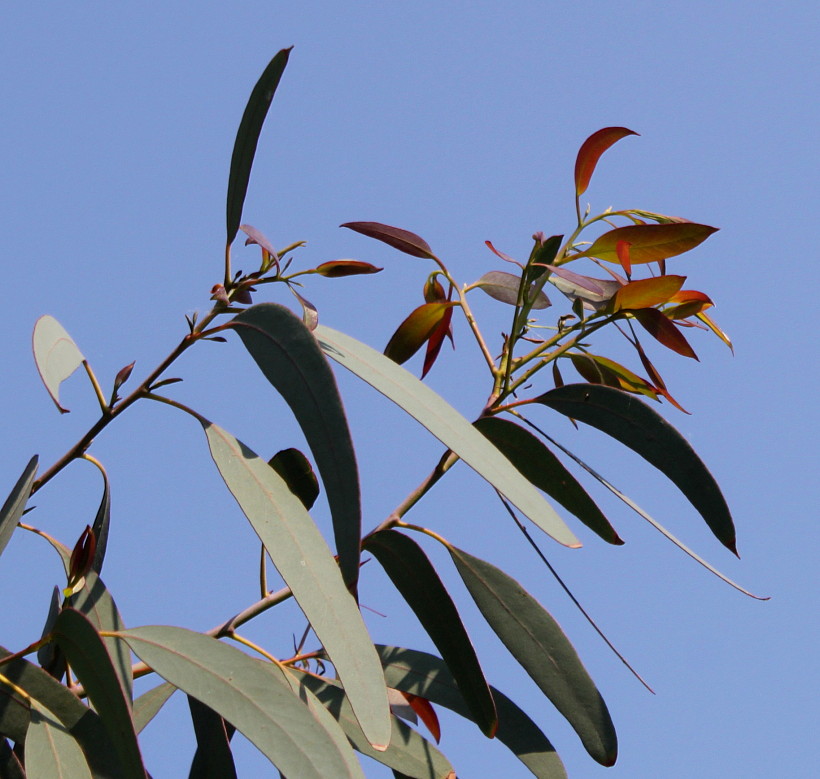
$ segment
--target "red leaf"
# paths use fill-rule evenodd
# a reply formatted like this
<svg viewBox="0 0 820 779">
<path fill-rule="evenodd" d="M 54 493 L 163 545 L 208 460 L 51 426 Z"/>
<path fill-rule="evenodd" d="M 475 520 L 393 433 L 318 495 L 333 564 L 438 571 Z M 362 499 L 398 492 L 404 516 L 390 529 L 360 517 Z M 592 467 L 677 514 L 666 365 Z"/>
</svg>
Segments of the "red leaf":
<svg viewBox="0 0 820 779">
<path fill-rule="evenodd" d="M 429 245 L 419 236 L 409 231 L 376 222 L 350 222 L 339 225 L 383 242 L 409 255 L 423 258 L 436 259 Z"/>
<path fill-rule="evenodd" d="M 627 276 L 631 276 L 630 242 L 621 239 L 616 245 L 616 253 L 619 261 Z"/>
<path fill-rule="evenodd" d="M 630 260 L 633 265 L 661 261 L 688 251 L 697 246 L 717 230 L 717 228 L 691 222 L 676 223 L 634 225 L 616 228 L 603 234 L 586 250 L 574 257 L 595 257 L 602 260 L 615 263 L 619 262 L 616 247 L 620 241 L 630 242 Z"/>
<path fill-rule="evenodd" d="M 508 255 L 497 250 L 489 240 L 485 240 L 485 245 L 497 256 L 501 259 L 516 265 L 523 267 L 521 263 L 516 260 Z"/>
<path fill-rule="evenodd" d="M 439 722 L 435 711 L 431 703 L 426 699 L 407 692 L 402 691 L 402 693 L 410 705 L 425 725 L 437 743 L 439 743 L 441 734 Z"/>
<path fill-rule="evenodd" d="M 431 276 L 425 283 L 423 291 L 424 298 L 427 303 L 438 302 L 446 300 L 446 295 L 443 287 L 436 276 Z"/>
<path fill-rule="evenodd" d="M 90 570 L 96 551 L 96 537 L 91 527 L 87 525 L 77 542 L 70 557 L 68 582 L 70 587 L 78 582 Z"/>
<path fill-rule="evenodd" d="M 245 233 L 247 237 L 245 243 L 246 246 L 252 244 L 258 245 L 271 256 L 274 261 L 278 263 L 278 255 L 272 244 L 267 237 L 253 226 L 245 224 L 240 226 L 240 230 Z"/>
<path fill-rule="evenodd" d="M 634 345 L 638 353 L 642 363 L 649 376 L 650 380 L 654 383 L 656 392 L 666 398 L 668 402 L 672 404 L 682 412 L 686 414 L 691 414 L 685 408 L 681 406 L 669 392 L 661 376 L 644 351 L 640 343 L 636 338 Z"/>
<path fill-rule="evenodd" d="M 423 379 L 432 367 L 436 360 L 440 352 L 441 347 L 445 338 L 449 336 L 452 342 L 451 323 L 453 308 L 448 306 L 440 323 L 433 331 L 429 338 L 421 377 Z"/>
<path fill-rule="evenodd" d="M 650 334 L 666 347 L 684 356 L 698 359 L 694 351 L 684 336 L 678 329 L 664 314 L 653 308 L 646 308 L 629 311 Z"/>
<path fill-rule="evenodd" d="M 612 301 L 613 311 L 618 311 L 624 309 L 639 309 L 650 308 L 668 302 L 674 294 L 678 292 L 686 279 L 684 276 L 668 275 L 645 279 L 631 281 L 616 291 Z"/>
<path fill-rule="evenodd" d="M 366 262 L 351 260 L 336 260 L 320 264 L 315 270 L 321 276 L 332 278 L 350 276 L 354 275 L 371 274 L 379 272 L 383 269 Z"/>
<path fill-rule="evenodd" d="M 619 140 L 627 136 L 639 134 L 624 127 L 611 127 L 602 129 L 592 134 L 581 146 L 578 153 L 575 166 L 575 177 L 576 195 L 580 196 L 586 191 L 598 161 L 603 153 Z"/>
<path fill-rule="evenodd" d="M 404 363 L 414 355 L 425 341 L 430 337 L 444 317 L 447 310 L 451 308 L 453 303 L 444 302 L 424 303 L 415 309 L 402 323 L 397 329 L 385 348 L 384 355 L 400 364 Z"/>
</svg>

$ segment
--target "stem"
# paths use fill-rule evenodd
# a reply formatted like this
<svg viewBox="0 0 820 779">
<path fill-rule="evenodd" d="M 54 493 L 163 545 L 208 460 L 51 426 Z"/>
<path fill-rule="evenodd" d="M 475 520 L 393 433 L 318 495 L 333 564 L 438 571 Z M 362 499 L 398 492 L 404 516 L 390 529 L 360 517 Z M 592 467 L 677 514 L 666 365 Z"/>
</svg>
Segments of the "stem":
<svg viewBox="0 0 820 779">
<path fill-rule="evenodd" d="M 232 279 L 231 258 L 231 245 L 229 242 L 225 248 L 225 265 L 224 286 L 226 293 L 230 288 Z"/>
<path fill-rule="evenodd" d="M 82 364 L 89 378 L 100 406 L 103 415 L 107 414 L 109 410 L 109 406 L 104 396 L 100 385 L 90 365 L 87 360 L 83 359 Z"/>
</svg>

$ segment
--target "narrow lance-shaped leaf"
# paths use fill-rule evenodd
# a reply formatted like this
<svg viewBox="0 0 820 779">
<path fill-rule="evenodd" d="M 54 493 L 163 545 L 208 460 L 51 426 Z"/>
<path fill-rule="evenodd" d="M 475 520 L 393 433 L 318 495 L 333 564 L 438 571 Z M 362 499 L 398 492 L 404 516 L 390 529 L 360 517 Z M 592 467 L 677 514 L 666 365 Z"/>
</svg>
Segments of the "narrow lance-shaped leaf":
<svg viewBox="0 0 820 779">
<path fill-rule="evenodd" d="M 168 682 L 162 682 L 136 698 L 133 705 L 133 720 L 136 732 L 139 733 L 147 726 L 177 689 L 174 685 Z"/>
<path fill-rule="evenodd" d="M 238 128 L 231 160 L 226 203 L 227 245 L 232 243 L 239 229 L 252 166 L 260 134 L 269 108 L 288 60 L 291 47 L 278 52 L 270 62 L 253 88 Z"/>
<path fill-rule="evenodd" d="M 660 311 L 651 309 L 636 309 L 627 312 L 635 317 L 645 330 L 663 345 L 681 355 L 697 360 L 697 356 L 691 346 L 675 324 Z"/>
<path fill-rule="evenodd" d="M 25 741 L 25 759 L 26 775 L 35 779 L 39 777 L 69 777 L 73 779 L 92 779 L 92 775 L 82 750 L 76 740 L 50 711 L 35 700 L 31 700 L 31 723 Z"/>
<path fill-rule="evenodd" d="M 365 755 L 400 772 L 404 776 L 414 779 L 454 779 L 455 775 L 452 767 L 447 759 L 437 748 L 418 733 L 395 717 L 391 717 L 392 731 L 390 748 L 382 752 L 374 751 L 363 737 L 342 689 L 334 680 L 316 676 L 308 673 L 299 673 L 300 682 L 318 698 L 338 721 L 355 749 Z"/>
<path fill-rule="evenodd" d="M 694 248 L 715 232 L 717 228 L 691 222 L 637 225 L 616 228 L 603 234 L 589 247 L 574 257 L 593 257 L 609 262 L 618 263 L 617 246 L 619 242 L 624 241 L 630 244 L 630 260 L 633 265 L 661 261 L 681 254 Z"/>
<path fill-rule="evenodd" d="M 528 431 L 512 422 L 498 417 L 483 417 L 474 423 L 478 430 L 490 440 L 531 483 L 548 494 L 607 542 L 618 545 L 623 543 L 615 530 L 595 503 L 572 475 L 546 446 Z"/>
<path fill-rule="evenodd" d="M 30 460 L 0 510 L 0 555 L 4 551 L 24 511 L 29 498 L 36 474 L 38 463 L 38 456 L 34 455 Z"/>
<path fill-rule="evenodd" d="M 49 315 L 44 315 L 38 319 L 35 325 L 32 338 L 32 345 L 35 362 L 43 383 L 56 406 L 61 413 L 68 413 L 69 410 L 61 406 L 59 399 L 60 384 L 71 375 L 83 362 L 85 358 L 67 332 L 55 318 Z"/>
<path fill-rule="evenodd" d="M 354 593 L 359 573 L 361 527 L 361 508 L 357 464 L 344 410 L 332 371 L 310 331 L 288 308 L 272 303 L 262 303 L 246 310 L 234 318 L 230 323 L 265 376 L 288 403 L 303 431 L 323 481 L 332 517 L 339 564 L 345 581 Z"/>
<path fill-rule="evenodd" d="M 666 275 L 651 278 L 632 281 L 619 289 L 612 300 L 613 310 L 646 308 L 656 306 L 667 302 L 680 290 L 687 277 L 682 276 Z"/>
<path fill-rule="evenodd" d="M 424 697 L 434 703 L 449 708 L 466 719 L 473 718 L 446 664 L 439 658 L 431 654 L 410 649 L 377 645 L 388 683 L 395 688 Z M 567 775 L 562 763 L 553 746 L 531 718 L 510 699 L 494 687 L 490 687 L 500 716 L 496 738 L 507 747 L 538 779 L 566 779 Z"/>
<path fill-rule="evenodd" d="M 667 476 L 681 491 L 699 512 L 719 541 L 737 555 L 735 528 L 726 502 L 714 478 L 690 445 L 677 430 L 655 411 L 632 395 L 613 388 L 597 385 L 573 384 L 552 390 L 540 396 L 536 400 L 564 415 L 595 427 L 636 452 Z"/>
<path fill-rule="evenodd" d="M 383 269 L 366 262 L 347 259 L 329 261 L 319 265 L 314 269 L 317 274 L 329 278 L 334 278 L 358 275 L 374 274 L 382 271 Z"/>
<path fill-rule="evenodd" d="M 368 536 L 363 547 L 375 556 L 399 592 L 415 614 L 434 643 L 453 674 L 475 721 L 486 736 L 493 737 L 498 727 L 498 720 L 492 696 L 472 644 L 455 605 L 431 563 L 419 545 L 411 538 L 394 530 L 387 530 Z"/>
<path fill-rule="evenodd" d="M 83 686 L 104 724 L 121 760 L 124 779 L 145 779 L 145 772 L 132 720 L 129 699 L 120 679 L 115 670 L 103 641 L 90 621 L 78 611 L 64 607 L 56 621 L 53 632 L 54 637 Z"/>
<path fill-rule="evenodd" d="M 385 685 L 372 644 L 355 601 L 342 580 L 339 568 L 318 529 L 300 501 L 271 467 L 243 444 L 216 425 L 203 422 L 212 456 L 226 484 L 262 542 L 334 664 L 367 736 L 375 745 L 385 746 L 389 737 L 389 715 Z"/>
<path fill-rule="evenodd" d="M 558 542 L 571 547 L 579 547 L 580 543 L 564 522 L 528 481 L 522 477 L 503 455 L 478 432 L 470 423 L 439 395 L 408 372 L 370 347 L 342 333 L 320 325 L 315 332 L 321 347 L 328 355 L 394 402 L 419 422 L 466 463 L 509 499 L 521 512 Z"/>
<path fill-rule="evenodd" d="M 658 394 L 655 390 L 654 386 L 614 361 L 593 354 L 569 353 L 569 358 L 580 375 L 588 382 L 617 387 L 626 391 L 639 393 L 656 400 Z"/>
<path fill-rule="evenodd" d="M 416 234 L 406 230 L 375 222 L 349 222 L 339 225 L 364 235 L 381 241 L 404 253 L 420 258 L 435 259 L 435 256 L 426 241 Z"/>
<path fill-rule="evenodd" d="M 96 549 L 94 558 L 92 564 L 92 569 L 99 575 L 102 569 L 106 550 L 109 530 L 111 507 L 110 484 L 106 473 L 103 469 L 101 473 L 103 477 L 104 486 L 103 493 L 101 500 L 92 528 L 96 542 Z"/>
<path fill-rule="evenodd" d="M 451 322 L 452 320 L 453 308 L 449 307 L 445 312 L 441 321 L 431 334 L 428 340 L 421 377 L 423 379 L 432 367 L 438 357 L 445 338 L 449 337 L 452 343 L 453 338 Z"/>
<path fill-rule="evenodd" d="M 576 159 L 575 170 L 575 179 L 576 195 L 580 196 L 586 191 L 598 161 L 602 154 L 615 143 L 626 136 L 639 134 L 624 127 L 609 127 L 600 130 L 592 134 L 581 146 Z"/>
<path fill-rule="evenodd" d="M 532 596 L 523 589 L 520 584 L 498 568 L 452 546 L 449 551 L 460 575 L 486 620 L 514 657 L 575 730 L 590 756 L 602 765 L 613 765 L 617 757 L 617 737 L 606 705 L 571 644 L 555 621 Z"/>
<path fill-rule="evenodd" d="M 122 632 L 121 636 L 138 656 L 166 680 L 208 706 L 233 725 L 263 752 L 284 775 L 301 779 L 325 779 L 332 776 L 352 777 L 344 768 L 338 745 L 332 740 L 303 703 L 280 677 L 246 654 L 213 638 L 181 628 L 166 626 L 148 626 Z"/>
<path fill-rule="evenodd" d="M 393 335 L 384 350 L 384 355 L 400 365 L 410 359 L 433 333 L 443 320 L 446 313 L 452 307 L 453 303 L 443 302 L 430 302 L 418 307 L 402 322 Z"/>
<path fill-rule="evenodd" d="M 231 749 L 230 741 L 235 729 L 211 708 L 189 695 L 188 700 L 197 746 L 189 773 L 189 779 L 231 779 L 237 777 L 236 767 Z"/>
</svg>

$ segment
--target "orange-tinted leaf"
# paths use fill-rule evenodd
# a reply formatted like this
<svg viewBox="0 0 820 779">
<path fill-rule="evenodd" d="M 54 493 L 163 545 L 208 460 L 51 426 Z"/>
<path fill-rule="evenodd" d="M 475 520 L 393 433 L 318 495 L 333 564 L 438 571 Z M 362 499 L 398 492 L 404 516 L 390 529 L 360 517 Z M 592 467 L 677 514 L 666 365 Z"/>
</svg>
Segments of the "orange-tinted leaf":
<svg viewBox="0 0 820 779">
<path fill-rule="evenodd" d="M 430 303 L 444 301 L 446 298 L 444 288 L 435 275 L 431 275 L 425 283 L 423 291 L 425 302 Z"/>
<path fill-rule="evenodd" d="M 441 731 L 437 715 L 431 703 L 426 699 L 407 692 L 403 692 L 404 697 L 407 699 L 408 703 L 416 713 L 433 737 L 437 744 L 440 742 Z"/>
<path fill-rule="evenodd" d="M 350 222 L 339 225 L 383 242 L 409 255 L 424 258 L 435 259 L 432 249 L 421 237 L 409 231 L 376 222 Z"/>
<path fill-rule="evenodd" d="M 588 256 L 615 263 L 619 263 L 616 248 L 620 241 L 630 242 L 630 260 L 633 265 L 660 261 L 686 252 L 697 246 L 717 230 L 717 228 L 691 222 L 635 225 L 616 228 L 602 235 L 587 249 L 576 257 Z"/>
<path fill-rule="evenodd" d="M 666 347 L 684 356 L 698 359 L 694 351 L 678 328 L 664 314 L 653 308 L 646 308 L 629 311 L 650 334 Z"/>
<path fill-rule="evenodd" d="M 639 134 L 624 127 L 608 127 L 600 130 L 592 134 L 581 146 L 578 153 L 575 166 L 575 183 L 577 196 L 582 195 L 587 189 L 592 175 L 599 159 L 603 153 L 619 140 L 627 136 Z"/>
<path fill-rule="evenodd" d="M 581 376 L 590 383 L 601 384 L 648 396 L 657 401 L 657 394 L 654 387 L 648 382 L 615 361 L 597 355 L 573 353 L 569 355 L 573 365 Z"/>
<path fill-rule="evenodd" d="M 445 302 L 424 303 L 416 309 L 405 319 L 392 336 L 385 349 L 383 354 L 401 365 L 414 355 L 422 345 L 432 334 L 442 320 L 447 310 L 454 304 Z"/>
<path fill-rule="evenodd" d="M 703 293 L 695 290 L 681 290 L 669 299 L 669 303 L 677 303 L 678 305 L 664 310 L 664 314 L 671 319 L 676 320 L 686 319 L 699 313 L 707 308 L 712 307 L 713 303 L 709 297 Z"/>
<path fill-rule="evenodd" d="M 701 312 L 696 315 L 698 319 L 708 326 L 711 331 L 716 335 L 734 352 L 732 343 L 729 337 L 711 318 L 701 311 Z"/>
<path fill-rule="evenodd" d="M 319 265 L 315 270 L 319 275 L 332 278 L 356 275 L 379 273 L 383 269 L 366 262 L 345 259 L 326 262 Z"/>
<path fill-rule="evenodd" d="M 631 270 L 630 247 L 631 245 L 628 241 L 622 240 L 616 244 L 616 255 L 627 276 L 631 276 Z"/>
<path fill-rule="evenodd" d="M 687 277 L 672 275 L 667 275 L 646 279 L 631 281 L 616 291 L 612 303 L 614 312 L 625 309 L 637 309 L 650 308 L 667 302 L 679 290 Z"/>
<path fill-rule="evenodd" d="M 452 342 L 452 335 L 451 324 L 453 308 L 451 306 L 446 309 L 440 322 L 429 337 L 421 378 L 423 379 L 432 367 L 436 360 L 440 352 L 444 339 L 449 336 Z"/>
<path fill-rule="evenodd" d="M 633 344 L 637 350 L 642 363 L 649 376 L 650 380 L 653 382 L 655 391 L 682 412 L 688 414 L 690 414 L 669 392 L 661 376 L 644 351 L 640 343 L 637 338 Z"/>
</svg>

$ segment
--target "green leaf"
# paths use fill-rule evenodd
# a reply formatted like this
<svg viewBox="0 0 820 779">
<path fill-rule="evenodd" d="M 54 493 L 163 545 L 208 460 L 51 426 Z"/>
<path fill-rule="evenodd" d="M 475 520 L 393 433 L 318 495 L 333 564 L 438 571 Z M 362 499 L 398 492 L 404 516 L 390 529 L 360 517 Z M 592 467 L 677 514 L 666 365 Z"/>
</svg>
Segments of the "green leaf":
<svg viewBox="0 0 820 779">
<path fill-rule="evenodd" d="M 83 362 L 85 358 L 67 332 L 55 318 L 49 315 L 44 315 L 37 320 L 33 331 L 32 344 L 35 362 L 42 380 L 50 396 L 61 413 L 68 413 L 69 410 L 61 406 L 59 400 L 59 385 L 72 374 Z"/>
<path fill-rule="evenodd" d="M 629 393 L 601 385 L 571 384 L 548 392 L 538 397 L 537 401 L 571 418 L 595 427 L 636 452 L 667 476 L 681 491 L 699 512 L 720 542 L 737 555 L 735 528 L 726 502 L 714 478 L 690 445 L 677 430 L 658 413 Z"/>
<path fill-rule="evenodd" d="M 75 739 L 51 712 L 35 700 L 32 699 L 31 722 L 25 742 L 25 754 L 26 774 L 29 779 L 60 777 L 70 777 L 70 779 L 91 779 L 92 775 L 81 748 Z"/>
<path fill-rule="evenodd" d="M 136 732 L 140 733 L 159 712 L 162 707 L 177 689 L 174 685 L 168 682 L 163 682 L 139 696 L 134 702 L 133 709 L 133 720 Z"/>
<path fill-rule="evenodd" d="M 125 629 L 125 625 L 110 593 L 101 579 L 91 570 L 85 575 L 85 585 L 66 600 L 66 605 L 76 610 L 85 616 L 98 632 L 107 631 L 117 631 Z M 133 679 L 130 653 L 122 641 L 111 637 L 106 637 L 102 639 L 109 654 L 110 659 L 130 702 L 133 697 Z"/>
<path fill-rule="evenodd" d="M 494 566 L 452 546 L 449 551 L 460 575 L 486 620 L 514 657 L 575 730 L 590 756 L 602 765 L 613 765 L 617 757 L 617 738 L 607 707 L 571 644 L 559 626 L 543 607 L 512 578 Z"/>
<path fill-rule="evenodd" d="M 454 304 L 447 302 L 430 302 L 422 305 L 415 309 L 399 326 L 389 341 L 384 351 L 385 356 L 397 363 L 402 364 L 411 358 L 439 326 L 448 310 Z"/>
<path fill-rule="evenodd" d="M 30 720 L 30 714 L 31 704 L 16 691 L 4 684 L 0 681 L 0 733 L 4 737 L 8 737 L 18 743 L 22 743 L 25 739 Z"/>
<path fill-rule="evenodd" d="M 4 551 L 23 513 L 30 496 L 38 465 L 38 456 L 34 455 L 30 460 L 0 510 L 0 555 Z"/>
<path fill-rule="evenodd" d="M 447 759 L 439 750 L 416 731 L 395 717 L 391 717 L 392 733 L 389 748 L 382 752 L 374 751 L 363 737 L 342 688 L 332 680 L 303 673 L 301 682 L 318 697 L 338 721 L 355 749 L 379 762 L 416 779 L 447 779 L 454 776 L 453 768 Z"/>
<path fill-rule="evenodd" d="M 43 669 L 56 678 L 61 679 L 65 672 L 65 660 L 54 642 L 48 641 L 40 646 L 37 653 L 37 659 Z M 60 588 L 54 586 L 48 612 L 41 636 L 43 639 L 50 634 L 61 608 Z"/>
<path fill-rule="evenodd" d="M 376 645 L 384 665 L 385 677 L 391 687 L 417 695 L 450 709 L 465 718 L 472 719 L 471 713 L 460 692 L 457 684 L 443 660 L 428 653 L 402 648 Z M 499 724 L 496 738 L 511 750 L 522 763 L 539 779 L 566 779 L 566 772 L 560 759 L 551 743 L 527 714 L 495 687 L 490 687 L 498 710 Z"/>
<path fill-rule="evenodd" d="M 91 621 L 81 613 L 71 608 L 64 608 L 57 618 L 53 632 L 56 641 L 86 691 L 90 700 L 99 713 L 120 758 L 123 779 L 145 779 L 145 772 L 132 719 L 129 699 L 125 688 L 113 665 L 106 647 Z"/>
<path fill-rule="evenodd" d="M 323 481 L 332 516 L 336 546 L 343 578 L 354 593 L 358 578 L 361 530 L 361 511 L 358 474 L 354 450 L 343 407 L 332 371 L 308 328 L 288 308 L 272 303 L 264 303 L 249 308 L 233 319 L 231 323 L 265 376 L 288 403 L 304 433 Z"/>
<path fill-rule="evenodd" d="M 374 222 L 348 222 L 340 226 L 381 241 L 411 256 L 430 259 L 436 259 L 430 247 L 424 239 L 412 232 L 380 223 Z"/>
<path fill-rule="evenodd" d="M 563 521 L 528 481 L 518 473 L 505 457 L 460 414 L 440 396 L 408 372 L 370 347 L 342 333 L 320 325 L 316 329 L 315 334 L 324 352 L 401 407 L 498 490 L 527 517 L 558 542 L 571 547 L 579 547 L 580 543 Z"/>
<path fill-rule="evenodd" d="M 599 159 L 603 153 L 615 143 L 626 136 L 639 134 L 624 127 L 607 127 L 594 133 L 581 145 L 576 159 L 575 170 L 575 176 L 576 196 L 580 197 L 586 190 Z"/>
<path fill-rule="evenodd" d="M 661 261 L 681 254 L 694 248 L 704 241 L 718 229 L 710 226 L 689 222 L 635 225 L 616 228 L 603 234 L 588 248 L 574 257 L 592 257 L 618 264 L 617 247 L 618 243 L 623 241 L 630 244 L 630 259 L 632 264 L 638 264 Z"/>
<path fill-rule="evenodd" d="M 268 551 L 275 566 L 286 582 L 334 664 L 347 690 L 364 731 L 374 744 L 385 745 L 389 736 L 389 714 L 385 687 L 377 657 L 355 601 L 343 582 L 340 571 L 321 534 L 300 501 L 271 467 L 243 444 L 216 425 L 204 424 L 212 456 L 225 482 Z"/>
<path fill-rule="evenodd" d="M 488 438 L 532 484 L 545 492 L 607 542 L 618 545 L 624 544 L 615 530 L 595 503 L 577 481 L 550 450 L 537 438 L 519 425 L 498 417 L 485 417 L 477 420 L 474 424 L 482 434 Z"/>
<path fill-rule="evenodd" d="M 21 658 L 3 664 L 3 675 L 51 711 L 81 745 L 95 776 L 107 779 L 117 779 L 125 775 L 118 755 L 111 741 L 107 730 L 97 713 L 84 704 L 62 684 L 40 668 Z M 4 658 L 10 654 L 6 649 L 0 647 L 0 657 Z"/>
<path fill-rule="evenodd" d="M 310 510 L 320 492 L 318 481 L 309 462 L 302 452 L 295 448 L 281 450 L 269 461 L 269 465 L 275 470 L 286 483 L 293 494 L 299 498 L 306 510 Z"/>
<path fill-rule="evenodd" d="M 492 695 L 471 642 L 456 607 L 434 568 L 420 546 L 409 537 L 394 530 L 385 530 L 369 536 L 364 543 L 364 548 L 375 556 L 404 599 L 416 615 L 453 674 L 475 721 L 486 736 L 492 738 L 498 727 L 498 719 Z"/>
<path fill-rule="evenodd" d="M 237 776 L 230 741 L 235 729 L 212 709 L 189 695 L 188 700 L 197 746 L 189 774 L 189 779 L 230 779 Z"/>
<path fill-rule="evenodd" d="M 336 744 L 278 674 L 268 671 L 262 664 L 240 651 L 213 638 L 181 628 L 161 626 L 148 626 L 122 632 L 121 636 L 138 656 L 166 680 L 211 708 L 233 725 L 263 752 L 284 775 L 301 779 L 352 776 L 348 771 L 341 773 L 342 760 Z"/>
<path fill-rule="evenodd" d="M 229 175 L 226 208 L 227 244 L 230 245 L 236 237 L 240 224 L 252 166 L 260 134 L 269 108 L 288 60 L 292 46 L 278 52 L 270 62 L 252 90 L 238 129 L 233 150 Z"/>
<path fill-rule="evenodd" d="M 101 500 L 92 528 L 96 542 L 96 549 L 94 558 L 91 569 L 100 575 L 106 550 L 109 530 L 111 505 L 110 488 L 109 480 L 105 471 L 101 470 L 104 483 L 104 488 Z"/>
<path fill-rule="evenodd" d="M 14 752 L 6 739 L 0 739 L 0 775 L 5 779 L 26 779 L 25 771 L 20 760 Z"/>
</svg>

